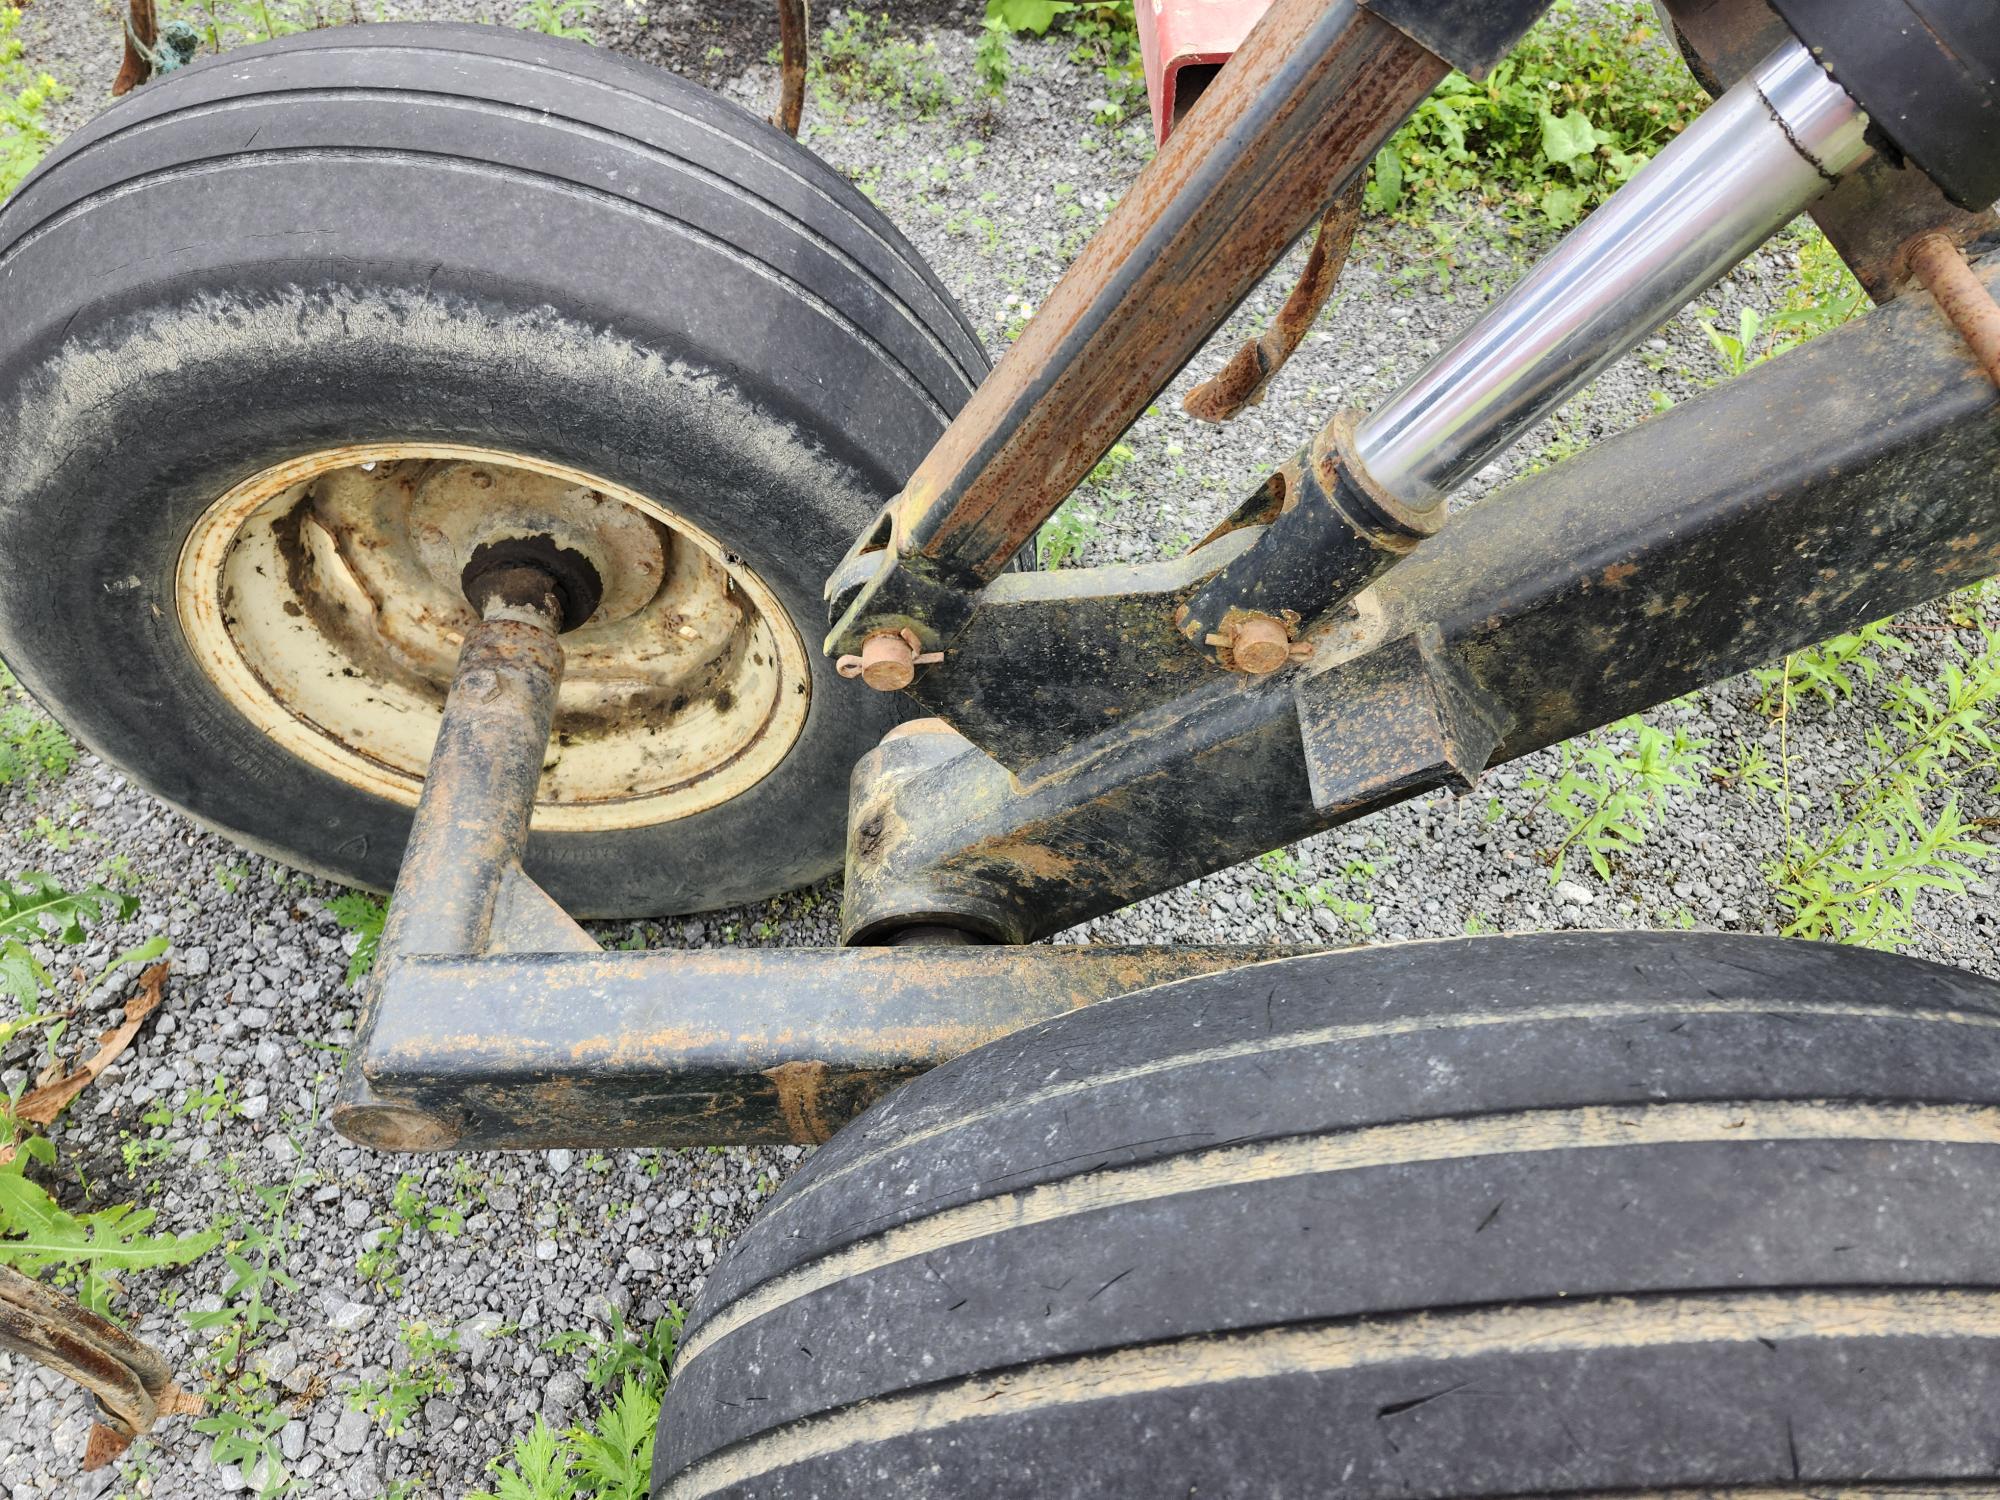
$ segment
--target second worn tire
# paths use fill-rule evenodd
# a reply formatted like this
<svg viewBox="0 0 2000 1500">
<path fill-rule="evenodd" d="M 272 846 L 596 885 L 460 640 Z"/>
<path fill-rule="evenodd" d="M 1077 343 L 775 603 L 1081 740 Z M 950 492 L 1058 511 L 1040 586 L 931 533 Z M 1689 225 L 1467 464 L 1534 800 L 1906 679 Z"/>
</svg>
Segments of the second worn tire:
<svg viewBox="0 0 2000 1500">
<path fill-rule="evenodd" d="M 569 669 L 527 865 L 554 896 L 579 916 L 711 909 L 797 887 L 839 867 L 849 769 L 898 715 L 897 702 L 837 680 L 820 651 L 823 577 L 927 451 L 987 368 L 979 340 L 904 238 L 835 172 L 761 120 L 680 80 L 583 45 L 492 27 L 343 27 L 231 52 L 146 85 L 69 140 L 0 209 L 0 656 L 80 738 L 151 791 L 242 841 L 354 884 L 392 884 L 466 613 L 459 573 L 485 527 L 580 548 L 607 576 L 601 613 L 565 640 Z"/>
<path fill-rule="evenodd" d="M 1417 944 L 1273 961 L 1123 997 L 1013 1035 L 919 1078 L 860 1118 L 793 1177 L 711 1273 L 689 1321 L 659 1427 L 655 1497 L 1139 1496 L 1414 1497 L 1992 1492 L 2000 1460 L 2000 985 L 1959 971 L 1878 953 L 1732 935 L 1549 934 Z"/>
</svg>

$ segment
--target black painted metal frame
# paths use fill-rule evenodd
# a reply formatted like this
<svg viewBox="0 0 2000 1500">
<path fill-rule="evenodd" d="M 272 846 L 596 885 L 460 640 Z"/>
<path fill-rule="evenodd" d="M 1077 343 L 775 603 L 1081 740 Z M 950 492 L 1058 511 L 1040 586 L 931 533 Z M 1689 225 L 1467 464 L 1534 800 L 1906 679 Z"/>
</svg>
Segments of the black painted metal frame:
<svg viewBox="0 0 2000 1500">
<path fill-rule="evenodd" d="M 412 1149 L 817 1140 L 901 1079 L 992 1038 L 1088 1002 L 1280 952 L 1021 946 L 1097 914 L 1439 785 L 1469 786 L 1489 762 L 1515 757 L 2000 571 L 2000 395 L 1930 299 L 1912 295 L 1469 508 L 1376 586 L 1312 659 L 1267 677 L 1208 681 L 1017 775 L 952 731 L 896 733 L 855 768 L 845 920 L 849 943 L 870 944 L 939 923 L 1009 946 L 606 954 L 540 892 L 519 866 L 560 647 L 550 630 L 492 621 L 467 642 L 383 947 L 378 981 L 335 1118 L 346 1134 L 382 1147 Z M 1082 631 L 1102 629 L 1106 579 L 1087 571 L 1012 585 Z M 2000 292 L 2000 253 L 1976 268 Z"/>
<path fill-rule="evenodd" d="M 851 807 L 845 918 L 848 941 L 872 941 L 910 919 L 960 923 L 1004 942 L 1027 942 L 1438 785 L 1468 786 L 1487 763 L 1515 758 L 2000 571 L 2000 393 L 1930 298 L 1912 295 L 1468 508 L 1365 595 L 1348 623 L 1320 639 L 1314 658 L 1262 679 L 1220 674 L 1069 749 L 1011 768 L 970 742 L 998 728 L 1025 688 L 987 688 L 987 661 L 932 670 L 926 701 L 965 732 L 885 743 L 856 769 Z M 1038 623 L 1029 612 L 996 647 L 1029 682 L 1058 680 L 1021 667 Z M 2000 289 L 2000 253 L 1976 266 L 1988 289 Z M 1064 627 L 1079 615 L 1052 609 L 1044 618 Z M 995 586 L 1024 596 L 1043 584 Z"/>
<path fill-rule="evenodd" d="M 1280 471 L 1188 556 L 1157 564 L 995 577 L 967 600 L 948 653 L 908 689 L 936 718 L 895 732 L 854 768 L 841 948 L 607 954 L 542 892 L 520 864 L 563 658 L 554 612 L 502 607 L 467 637 L 334 1120 L 352 1138 L 387 1149 L 817 1141 L 899 1081 L 995 1037 L 1101 999 L 1298 950 L 1028 946 L 1078 922 L 1435 787 L 1470 788 L 1486 769 L 2000 571 L 2000 392 L 1932 299 L 1914 294 L 1467 509 L 1411 552 L 1388 559 L 1350 606 L 1310 634 L 1300 658 L 1265 676 L 1239 672 L 1189 646 L 1183 608 L 1282 520 L 1312 457 Z M 1886 301 L 1894 257 L 1865 227 L 1886 213 L 1898 231 L 1953 210 L 1908 172 L 1857 193 L 1830 230 Z M 1764 24 L 1761 0 L 1677 0 L 1719 67 Z M 1961 216 L 1949 230 L 1960 241 L 1991 231 L 1992 216 Z M 1987 289 L 2000 292 L 2000 252 L 1974 263 Z"/>
</svg>

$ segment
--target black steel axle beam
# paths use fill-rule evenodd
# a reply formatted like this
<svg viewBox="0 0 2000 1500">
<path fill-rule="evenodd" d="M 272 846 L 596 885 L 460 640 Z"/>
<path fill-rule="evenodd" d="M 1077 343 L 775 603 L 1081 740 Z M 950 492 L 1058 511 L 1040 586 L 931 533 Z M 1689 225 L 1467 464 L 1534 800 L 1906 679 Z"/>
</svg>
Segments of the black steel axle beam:
<svg viewBox="0 0 2000 1500">
<path fill-rule="evenodd" d="M 816 1143 L 901 1081 L 985 1043 L 1083 1005 L 1156 984 L 1307 950 L 1271 948 L 1126 948 L 1044 945 L 1007 949 L 953 946 L 767 949 L 405 957 L 374 997 L 376 1021 L 357 1060 L 372 1096 L 427 1122 L 426 1149 Z M 374 1146 L 407 1147 L 352 1117 L 336 1118 L 344 1132 Z"/>
<path fill-rule="evenodd" d="M 939 943 L 957 933 L 911 933 L 913 945 L 874 950 L 785 949 L 605 954 L 520 868 L 562 668 L 560 598 L 531 588 L 492 598 L 463 646 L 381 944 L 366 1015 L 332 1114 L 343 1135 L 384 1150 L 817 1142 L 896 1083 L 987 1041 L 1094 1001 L 1183 977 L 1306 950 L 1269 948 L 976 948 Z"/>
</svg>

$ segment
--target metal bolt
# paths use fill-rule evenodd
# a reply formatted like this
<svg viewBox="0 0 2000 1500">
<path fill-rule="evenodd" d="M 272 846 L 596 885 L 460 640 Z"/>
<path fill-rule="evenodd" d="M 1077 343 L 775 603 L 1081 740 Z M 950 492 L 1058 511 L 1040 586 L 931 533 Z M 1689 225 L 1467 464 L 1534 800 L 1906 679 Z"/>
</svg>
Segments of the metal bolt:
<svg viewBox="0 0 2000 1500">
<path fill-rule="evenodd" d="M 1257 617 L 1241 621 L 1232 632 L 1231 654 L 1236 669 L 1256 675 L 1266 675 L 1279 669 L 1289 659 L 1291 645 L 1288 632 L 1279 621 L 1266 617 Z"/>
<path fill-rule="evenodd" d="M 1230 622 L 1224 631 L 1206 634 L 1205 644 L 1219 649 L 1221 662 L 1230 669 L 1253 675 L 1268 675 L 1292 660 L 1303 659 L 1311 654 L 1310 644 L 1292 642 L 1289 629 L 1283 622 L 1266 615 L 1247 615 Z"/>
<path fill-rule="evenodd" d="M 860 656 L 842 656 L 836 663 L 836 672 L 845 679 L 859 677 L 866 686 L 878 691 L 900 691 L 913 683 L 916 667 L 942 661 L 943 652 L 920 652 L 921 642 L 912 630 L 880 631 L 864 640 Z"/>
</svg>

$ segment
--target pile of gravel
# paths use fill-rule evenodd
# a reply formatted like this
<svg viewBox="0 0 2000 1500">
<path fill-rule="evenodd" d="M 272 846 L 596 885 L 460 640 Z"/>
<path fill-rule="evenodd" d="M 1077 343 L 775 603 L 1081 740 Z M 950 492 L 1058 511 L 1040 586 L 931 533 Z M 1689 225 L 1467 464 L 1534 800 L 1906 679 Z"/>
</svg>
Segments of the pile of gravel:
<svg viewBox="0 0 2000 1500">
<path fill-rule="evenodd" d="M 304 1494 L 462 1496 L 539 1414 L 560 1425 L 588 1408 L 580 1355 L 544 1349 L 553 1336 L 690 1301 L 719 1251 L 802 1155 L 797 1149 L 483 1155 L 452 1160 L 390 1159 L 347 1145 L 322 1120 L 358 1003 L 343 977 L 352 940 L 326 914 L 333 887 L 232 848 L 87 757 L 58 785 L 0 791 L 0 870 L 42 869 L 82 885 L 115 857 L 141 904 L 134 922 L 51 958 L 86 969 L 149 933 L 171 938 L 175 964 L 164 1014 L 62 1121 L 55 1138 L 96 1204 L 137 1198 L 174 1231 L 256 1223 L 251 1186 L 297 1182 L 282 1338 L 260 1358 L 295 1410 L 279 1441 Z M 1679 799 L 1666 826 L 1601 882 L 1581 862 L 1558 884 L 1540 857 L 1563 832 L 1529 785 L 1553 753 L 1498 770 L 1468 799 L 1434 796 L 1296 846 L 1297 876 L 1250 864 L 1221 872 L 1066 935 L 1089 942 L 1353 942 L 1551 928 L 1676 925 L 1775 932 L 1781 918 L 1759 872 L 1777 840 L 1767 811 L 1715 783 Z M 996 349 L 1150 155 L 1144 124 L 1091 125 L 1098 82 L 1056 43 L 1022 43 L 1010 93 L 919 119 L 856 102 L 808 106 L 807 144 L 865 186 L 932 261 Z M 1279 305 L 1301 257 L 1280 268 L 1127 440 L 1140 460 L 1088 501 L 1099 514 L 1081 563 L 1160 556 L 1202 533 L 1269 467 L 1341 405 L 1368 406 L 1432 354 L 1538 249 L 1478 219 L 1451 234 L 1448 286 L 1430 234 L 1366 224 L 1336 303 L 1264 403 L 1221 430 L 1179 416 L 1179 397 Z M 32 1366 L 0 1359 L 0 1488 L 17 1500 L 123 1493 L 175 1500 L 245 1491 L 247 1476 L 212 1462 L 208 1441 L 178 1421 L 113 1470 L 80 1475 L 88 1401 Z M 775 91 L 756 8 L 672 2 L 649 13 L 614 6 L 598 22 L 605 38 L 637 56 L 744 65 L 725 90 L 762 114 Z M 1570 438 L 1593 440 L 1645 417 L 1655 390 L 1683 398 L 1719 373 L 1698 326 L 1682 317 L 1573 404 L 1563 420 Z M 602 938 L 681 946 L 834 943 L 838 889 L 817 889 L 747 910 L 604 929 Z M 86 116 L 117 63 L 114 25 L 90 0 L 35 0 L 26 34 L 33 60 L 76 85 L 66 124 Z M 455 1391 L 428 1401 L 408 1431 L 391 1441 L 347 1396 L 404 1358 L 399 1331 L 412 1320 L 459 1333 Z M 196 1369 L 201 1349 L 183 1314 L 217 1305 L 228 1272 L 213 1254 L 185 1271 L 132 1276 L 124 1307 L 180 1371 Z M 1881 700 L 1873 688 L 1837 707 L 1798 706 L 1788 732 L 1795 777 L 1831 786 L 1855 760 Z M 1718 765 L 1777 736 L 1752 684 L 1732 682 L 1656 715 L 1710 742 Z M 2000 975 L 1989 890 L 1926 904 L 1914 953 Z M 400 1291 L 366 1282 L 356 1262 L 399 1222 L 391 1203 L 406 1175 L 414 1192 L 465 1215 L 462 1233 L 409 1232 L 399 1248 Z M 1757 255 L 1706 299 L 1731 324 L 1739 307 L 1774 308 L 1789 282 L 1786 250 Z M 939 65 L 970 96 L 973 5 L 940 6 Z M 1935 608 L 1905 621 L 1920 649 L 1899 670 L 1934 676 L 1954 630 Z M 1322 880 L 1370 908 L 1365 924 L 1283 897 Z M 1481 489 L 1519 472 L 1554 436 L 1544 428 L 1482 478 Z M 172 1154 L 128 1172 L 122 1145 L 156 1133 Z M 492 6 L 433 0 L 423 15 L 474 20 Z M 196 1102 L 220 1079 L 234 1104 L 207 1120 Z M 34 1060 L 18 1045 L 1 1060 L 12 1083 Z M 141 1116 L 161 1104 L 175 1123 L 155 1133 Z M 717 16 L 741 19 L 725 42 L 714 41 Z M 1967 816 L 2000 814 L 1989 796 Z"/>
</svg>

